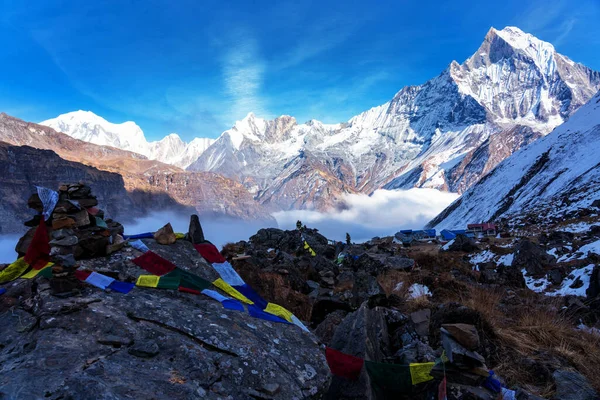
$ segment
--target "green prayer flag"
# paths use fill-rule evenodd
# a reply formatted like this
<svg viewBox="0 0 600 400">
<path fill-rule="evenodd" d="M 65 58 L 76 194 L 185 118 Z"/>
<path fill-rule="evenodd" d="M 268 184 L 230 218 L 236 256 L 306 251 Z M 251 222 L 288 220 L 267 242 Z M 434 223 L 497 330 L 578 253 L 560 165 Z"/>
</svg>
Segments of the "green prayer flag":
<svg viewBox="0 0 600 400">
<path fill-rule="evenodd" d="M 407 365 L 385 363 L 381 363 L 365 360 L 365 366 L 373 387 L 379 397 L 385 398 L 388 394 L 410 393 L 412 389 L 412 379 L 409 366 Z"/>
<path fill-rule="evenodd" d="M 168 289 L 178 289 L 180 285 L 181 277 L 180 271 L 176 269 L 168 274 L 161 276 L 158 282 L 157 288 Z"/>
<path fill-rule="evenodd" d="M 207 289 L 211 287 L 211 282 L 191 273 L 187 271 L 182 270 L 178 270 L 181 277 L 180 286 L 190 289 L 201 291 Z"/>
</svg>

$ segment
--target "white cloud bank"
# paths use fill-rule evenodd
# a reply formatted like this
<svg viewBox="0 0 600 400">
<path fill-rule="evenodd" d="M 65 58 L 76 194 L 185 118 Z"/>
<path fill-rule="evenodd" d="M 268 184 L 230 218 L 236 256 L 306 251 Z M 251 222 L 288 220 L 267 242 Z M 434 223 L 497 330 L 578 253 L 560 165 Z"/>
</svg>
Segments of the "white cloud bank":
<svg viewBox="0 0 600 400">
<path fill-rule="evenodd" d="M 330 239 L 339 240 L 345 240 L 345 233 L 349 232 L 354 242 L 367 240 L 375 236 L 389 236 L 402 229 L 420 229 L 428 222 L 460 196 L 458 194 L 439 191 L 435 189 L 412 188 L 408 190 L 377 190 L 371 196 L 365 195 L 346 195 L 345 200 L 348 207 L 343 210 L 333 210 L 325 212 L 304 210 L 284 211 L 275 213 L 274 216 L 282 229 L 295 229 L 296 220 L 300 220 L 309 227 L 318 229 L 324 235 Z"/>
<path fill-rule="evenodd" d="M 333 210 L 325 212 L 300 210 L 278 212 L 274 214 L 278 224 L 261 221 L 251 222 L 226 218 L 216 219 L 200 218 L 205 237 L 219 247 L 227 243 L 246 240 L 260 229 L 278 226 L 282 229 L 295 229 L 296 220 L 300 220 L 309 227 L 316 228 L 329 239 L 344 241 L 346 232 L 350 233 L 353 242 L 361 242 L 376 236 L 385 236 L 392 235 L 400 229 L 420 229 L 429 221 L 457 198 L 457 194 L 428 189 L 413 188 L 409 190 L 377 190 L 371 196 L 363 195 L 349 195 L 344 198 L 348 208 L 341 210 Z M 185 215 L 168 212 L 161 212 L 138 219 L 133 223 L 125 224 L 125 234 L 134 234 L 157 230 L 170 221 L 175 232 L 187 232 L 189 224 L 189 215 Z M 2 235 L 0 239 L 0 263 L 9 263 L 14 261 L 17 255 L 14 249 L 20 235 Z"/>
</svg>

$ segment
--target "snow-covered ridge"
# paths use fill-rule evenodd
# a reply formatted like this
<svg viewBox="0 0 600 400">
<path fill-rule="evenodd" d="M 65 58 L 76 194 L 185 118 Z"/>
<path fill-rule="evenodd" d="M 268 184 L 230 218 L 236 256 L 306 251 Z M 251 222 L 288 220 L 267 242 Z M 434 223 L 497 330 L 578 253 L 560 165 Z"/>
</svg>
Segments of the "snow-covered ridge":
<svg viewBox="0 0 600 400">
<path fill-rule="evenodd" d="M 462 64 L 454 61 L 438 76 L 421 85 L 404 87 L 387 103 L 372 108 L 341 124 L 326 125 L 313 120 L 299 125 L 292 117 L 284 116 L 268 121 L 250 114 L 222 136 L 187 169 L 218 172 L 251 185 L 259 193 L 268 193 L 269 201 L 278 196 L 274 187 L 286 187 L 292 191 L 278 195 L 283 202 L 295 192 L 282 183 L 293 181 L 320 194 L 330 185 L 333 177 L 340 180 L 338 187 L 369 193 L 381 187 L 388 189 L 407 189 L 415 186 L 462 192 L 513 152 L 550 132 L 565 121 L 600 89 L 600 74 L 557 53 L 552 45 L 514 27 L 499 30 L 491 28 L 479 49 Z M 309 164 L 313 169 L 316 164 L 327 170 L 328 176 L 302 179 Z M 309 182 L 305 179 L 321 179 Z"/>
<path fill-rule="evenodd" d="M 513 214 L 523 214 L 537 209 L 547 220 L 579 209 L 590 207 L 594 200 L 600 199 L 600 165 L 597 151 L 600 147 L 600 91 L 587 104 L 582 107 L 565 123 L 557 128 L 551 133 L 516 152 L 501 163 L 478 183 L 472 187 L 430 223 L 431 227 L 451 229 L 472 221 L 484 221 L 493 220 Z"/>
<path fill-rule="evenodd" d="M 58 117 L 41 122 L 40 124 L 48 126 L 71 137 L 98 145 L 109 146 L 138 153 L 152 159 L 185 168 L 194 161 L 213 143 L 215 139 L 201 138 L 196 138 L 189 143 L 185 143 L 176 133 L 172 133 L 158 141 L 148 142 L 143 132 L 139 126 L 131 121 L 118 124 L 110 122 L 90 111 L 79 110 L 60 115 Z"/>
</svg>

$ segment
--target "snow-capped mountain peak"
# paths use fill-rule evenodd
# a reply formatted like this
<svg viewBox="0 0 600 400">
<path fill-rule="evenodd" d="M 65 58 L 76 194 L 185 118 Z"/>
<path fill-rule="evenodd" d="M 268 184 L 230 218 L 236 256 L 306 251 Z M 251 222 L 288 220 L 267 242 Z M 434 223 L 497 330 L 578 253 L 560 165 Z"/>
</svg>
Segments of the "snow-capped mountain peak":
<svg viewBox="0 0 600 400">
<path fill-rule="evenodd" d="M 383 187 L 388 189 L 426 187 L 462 192 L 506 157 L 523 146 L 550 132 L 593 96 L 600 87 L 600 74 L 557 53 L 552 45 L 514 27 L 507 27 L 501 30 L 490 29 L 478 50 L 462 64 L 454 61 L 439 75 L 421 85 L 404 87 L 387 103 L 372 108 L 350 119 L 346 124 L 326 125 L 314 120 L 299 125 L 292 117 L 282 116 L 273 120 L 265 120 L 250 114 L 223 134 L 189 169 L 218 172 L 240 180 L 257 193 L 257 198 L 270 202 L 280 201 L 282 206 L 298 206 L 297 198 L 307 198 L 306 207 L 314 206 L 313 196 L 327 198 L 330 187 L 367 192 Z M 340 193 L 332 190 L 332 198 Z M 311 174 L 317 168 L 320 174 Z"/>
<path fill-rule="evenodd" d="M 204 150 L 214 141 L 213 139 L 197 138 L 188 144 L 183 141 L 178 134 L 172 133 L 158 141 L 148 142 L 142 130 L 135 122 L 129 121 L 121 123 L 112 123 L 90 111 L 80 110 L 63 114 L 57 117 L 40 123 L 77 139 L 95 144 L 123 149 L 141 154 L 149 158 L 184 168 L 197 159 Z"/>
<path fill-rule="evenodd" d="M 41 122 L 42 125 L 48 126 L 58 131 L 64 132 L 77 139 L 100 145 L 106 145 L 147 155 L 142 152 L 147 142 L 142 130 L 138 125 L 131 121 L 120 123 L 111 123 L 90 111 L 77 110 L 77 111 L 60 115 L 56 118 Z"/>
</svg>

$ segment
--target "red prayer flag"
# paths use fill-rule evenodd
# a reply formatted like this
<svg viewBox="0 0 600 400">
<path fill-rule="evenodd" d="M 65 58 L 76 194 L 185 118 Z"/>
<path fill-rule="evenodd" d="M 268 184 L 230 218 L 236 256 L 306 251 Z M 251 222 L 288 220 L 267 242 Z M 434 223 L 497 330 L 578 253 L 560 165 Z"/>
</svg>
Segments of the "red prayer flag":
<svg viewBox="0 0 600 400">
<path fill-rule="evenodd" d="M 132 260 L 135 264 L 149 272 L 155 275 L 161 276 L 166 274 L 176 269 L 176 267 L 174 264 L 155 253 L 151 251 L 147 251 L 147 252 L 140 256 Z"/>
<path fill-rule="evenodd" d="M 446 377 L 444 377 L 440 384 L 438 388 L 438 400 L 447 400 L 446 380 Z"/>
<path fill-rule="evenodd" d="M 75 272 L 75 276 L 78 280 L 83 281 L 84 281 L 91 275 L 91 271 L 77 270 Z"/>
<path fill-rule="evenodd" d="M 178 290 L 181 292 L 189 293 L 199 295 L 202 293 L 200 291 L 188 288 L 181 286 L 179 286 Z"/>
<path fill-rule="evenodd" d="M 37 227 L 31 242 L 23 259 L 34 269 L 39 270 L 46 266 L 50 259 L 50 250 L 49 239 L 44 217 L 42 216 L 38 227 Z"/>
<path fill-rule="evenodd" d="M 332 373 L 334 375 L 352 380 L 357 380 L 364 364 L 363 359 L 349 355 L 327 347 L 326 350 L 326 356 L 327 362 Z"/>
<path fill-rule="evenodd" d="M 220 253 L 217 248 L 213 244 L 209 243 L 205 243 L 201 244 L 194 244 L 195 249 L 199 252 L 201 256 L 211 263 L 222 263 L 227 261 Z"/>
</svg>

